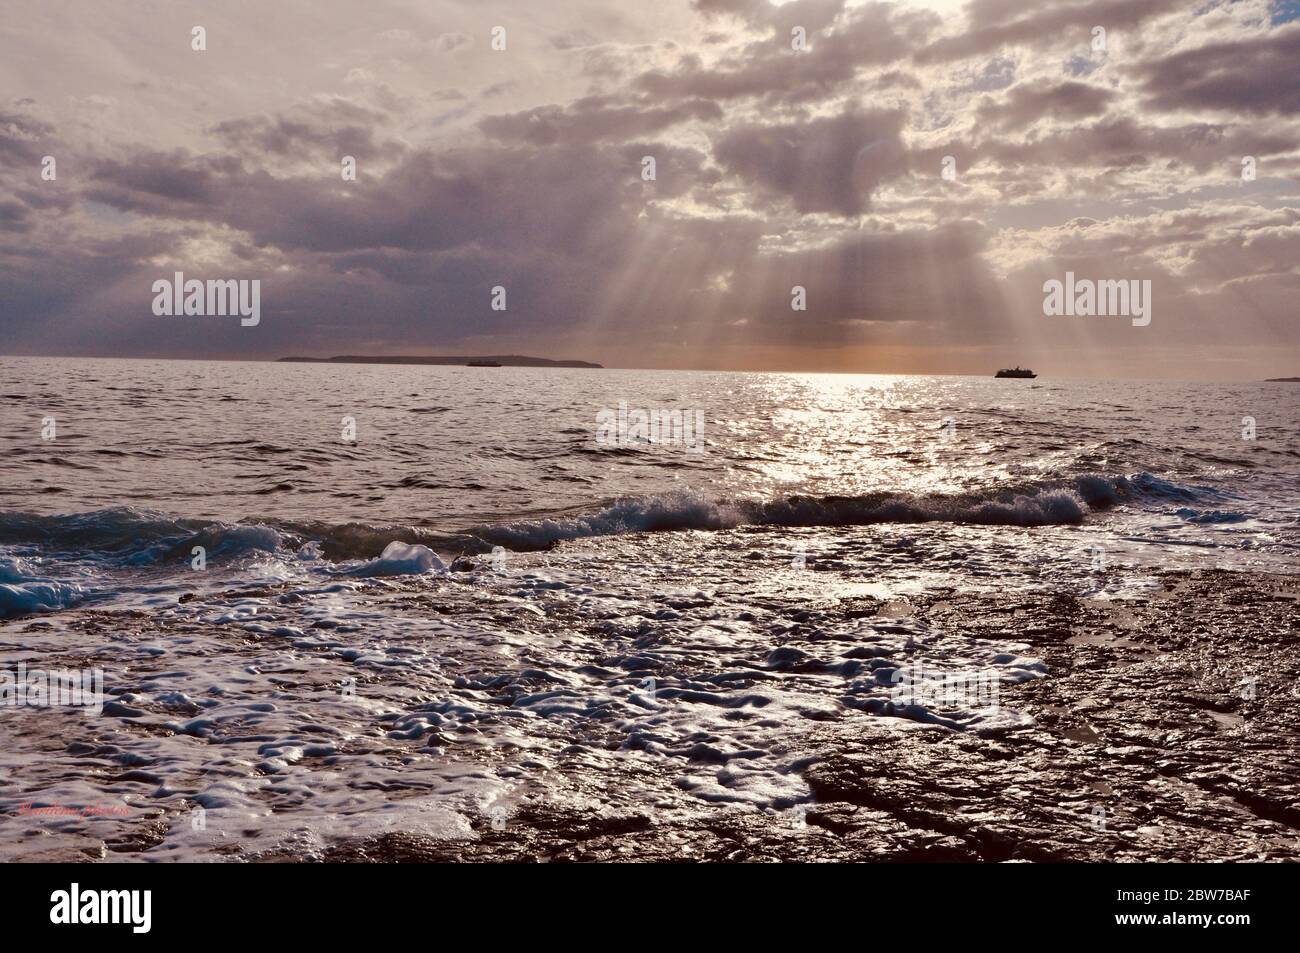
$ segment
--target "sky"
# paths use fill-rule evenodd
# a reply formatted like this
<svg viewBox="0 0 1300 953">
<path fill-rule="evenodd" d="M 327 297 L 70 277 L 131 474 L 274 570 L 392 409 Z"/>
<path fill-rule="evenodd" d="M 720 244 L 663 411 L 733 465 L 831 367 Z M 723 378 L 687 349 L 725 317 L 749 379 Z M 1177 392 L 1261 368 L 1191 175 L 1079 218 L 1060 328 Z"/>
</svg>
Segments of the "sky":
<svg viewBox="0 0 1300 953">
<path fill-rule="evenodd" d="M 367 0 L 228 0 L 6 1 L 0 24 L 0 354 L 238 359 L 355 354 L 525 354 L 651 368 L 982 374 L 1017 363 L 1045 375 L 1238 379 L 1300 375 L 1300 3 L 1257 0 L 990 0 L 881 3 L 852 0 Z M 180 272 L 187 278 L 259 281 L 261 319 L 252 327 L 229 315 L 155 315 L 154 283 Z M 1045 281 L 1150 281 L 1151 323 L 1139 327 L 1126 316 L 1044 315 Z"/>
</svg>

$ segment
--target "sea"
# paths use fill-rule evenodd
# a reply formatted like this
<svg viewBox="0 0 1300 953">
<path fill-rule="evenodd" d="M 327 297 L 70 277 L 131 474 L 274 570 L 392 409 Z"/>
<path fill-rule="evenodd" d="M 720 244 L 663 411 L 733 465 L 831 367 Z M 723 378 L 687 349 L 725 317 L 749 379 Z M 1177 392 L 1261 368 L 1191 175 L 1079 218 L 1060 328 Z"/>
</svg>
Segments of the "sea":
<svg viewBox="0 0 1300 953">
<path fill-rule="evenodd" d="M 291 848 L 307 855 L 345 838 L 387 830 L 469 838 L 485 818 L 503 826 L 537 801 L 593 810 L 693 811 L 721 806 L 787 817 L 810 803 L 791 739 L 823 722 L 874 719 L 987 734 L 1015 729 L 1028 717 L 998 700 L 998 688 L 1053 674 L 1018 641 L 1013 611 L 995 632 L 938 631 L 911 616 L 914 599 L 956 592 L 1054 591 L 1096 600 L 1145 599 L 1171 569 L 1296 573 L 1300 534 L 1300 384 L 962 377 L 0 357 L 0 669 L 101 665 L 108 707 L 93 718 L 60 710 L 46 721 L 60 745 L 13 742 L 22 711 L 0 709 L 1 815 L 106 802 L 134 816 L 164 810 L 168 830 L 142 859 L 188 859 Z M 40 824 L 64 833 L 124 819 L 51 816 Z M 0 850 L 7 860 L 31 854 L 27 830 Z"/>
</svg>

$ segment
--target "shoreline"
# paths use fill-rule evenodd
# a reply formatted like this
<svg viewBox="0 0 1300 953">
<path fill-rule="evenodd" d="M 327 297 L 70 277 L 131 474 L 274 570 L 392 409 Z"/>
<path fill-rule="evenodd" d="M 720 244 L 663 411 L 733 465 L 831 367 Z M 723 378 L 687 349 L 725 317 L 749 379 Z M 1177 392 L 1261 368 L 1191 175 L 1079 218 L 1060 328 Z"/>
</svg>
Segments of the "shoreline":
<svg viewBox="0 0 1300 953">
<path fill-rule="evenodd" d="M 1052 593 L 1017 595 L 1009 608 L 996 593 L 917 598 L 917 614 L 1029 643 L 1049 665 L 1048 677 L 1005 689 L 1005 701 L 1031 713 L 1038 725 L 981 737 L 921 724 L 902 731 L 883 717 L 817 730 L 798 745 L 822 759 L 805 773 L 819 801 L 808 806 L 803 828 L 754 813 L 722 810 L 693 824 L 658 824 L 650 814 L 588 818 L 564 812 L 530 814 L 498 833 L 483 825 L 476 843 L 453 844 L 393 834 L 331 849 L 322 860 L 358 862 L 445 861 L 993 862 L 1282 861 L 1300 860 L 1300 814 L 1291 794 L 1300 780 L 1300 724 L 1296 700 L 1300 684 L 1300 577 L 1210 571 L 1161 573 L 1165 588 L 1150 599 L 1104 604 Z M 1233 665 L 1205 667 L 1207 656 L 1229 657 L 1247 650 L 1256 670 L 1278 673 L 1257 681 L 1255 701 L 1242 699 Z M 1009 634 L 1004 627 L 1008 613 L 1019 622 Z"/>
<path fill-rule="evenodd" d="M 393 828 L 309 849 L 287 837 L 280 847 L 247 852 L 236 837 L 213 843 L 203 856 L 214 860 L 364 862 L 439 861 L 1138 861 L 1292 860 L 1300 856 L 1300 814 L 1288 796 L 1300 779 L 1296 693 L 1300 688 L 1300 576 L 1197 570 L 1159 572 L 1160 588 L 1145 599 L 1100 601 L 1063 593 L 934 593 L 910 597 L 910 616 L 978 640 L 1025 642 L 1048 666 L 1047 677 L 1003 687 L 1003 704 L 1032 716 L 1034 724 L 956 732 L 932 724 L 853 713 L 781 737 L 817 800 L 798 811 L 768 812 L 705 803 L 689 816 L 658 817 L 652 806 L 619 804 L 617 794 L 647 766 L 628 759 L 621 771 L 595 770 L 576 754 L 552 767 L 591 798 L 587 807 L 533 801 L 499 820 L 478 815 L 463 829 Z M 11 860 L 170 860 L 165 852 L 149 855 L 186 816 L 174 800 L 149 805 L 149 792 L 160 780 L 145 769 L 120 768 L 86 775 L 101 804 L 127 790 L 146 811 L 19 842 L 14 825 L 35 822 L 7 814 Z M 133 719 L 131 707 L 110 707 L 112 717 L 87 721 L 82 742 L 63 718 L 19 721 L 10 748 L 74 771 L 95 745 L 110 745 L 119 764 L 131 764 L 131 737 L 157 736 L 159 725 Z M 180 634 L 149 624 L 147 611 L 101 612 L 86 609 L 9 621 L 0 634 L 11 635 L 63 625 L 94 633 L 127 626 L 133 641 L 168 639 Z M 868 595 L 791 604 L 788 612 L 809 628 L 865 617 L 891 618 L 897 607 Z M 83 642 L 65 661 L 82 665 L 122 665 L 112 638 L 89 652 Z M 16 778 L 0 789 L 6 800 L 41 801 Z M 1255 675 L 1254 699 L 1243 698 L 1242 678 Z M 450 752 L 461 760 L 475 755 L 452 738 Z M 401 584 L 414 599 L 430 599 L 417 584 Z"/>
</svg>

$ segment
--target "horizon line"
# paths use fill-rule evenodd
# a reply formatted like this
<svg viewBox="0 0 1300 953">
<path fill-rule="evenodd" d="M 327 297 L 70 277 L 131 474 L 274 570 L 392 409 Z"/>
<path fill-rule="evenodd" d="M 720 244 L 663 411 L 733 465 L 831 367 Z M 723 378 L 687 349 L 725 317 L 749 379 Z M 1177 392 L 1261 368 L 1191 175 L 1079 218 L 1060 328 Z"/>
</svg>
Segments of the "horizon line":
<svg viewBox="0 0 1300 953">
<path fill-rule="evenodd" d="M 516 369 L 536 370 L 625 371 L 652 371 L 698 373 L 776 374 L 897 377 L 962 377 L 994 379 L 993 371 L 987 374 L 948 371 L 932 372 L 863 370 L 859 371 L 833 370 L 730 368 L 712 367 L 644 367 L 598 364 L 592 367 L 553 365 L 516 366 Z M 0 353 L 0 359 L 129 361 L 184 361 L 234 363 L 290 363 L 359 366 L 376 363 L 372 361 L 348 361 L 292 355 L 268 358 L 125 356 L 46 354 L 16 354 Z M 1072 374 L 1051 375 L 1047 380 L 1076 380 L 1201 383 L 1264 383 L 1300 381 L 1300 373 L 1295 377 L 1183 378 L 1163 377 L 1096 376 Z M 504 356 L 533 357 L 529 355 L 423 355 L 471 359 Z M 422 355 L 373 355 L 387 360 L 418 357 Z M 461 365 L 449 364 L 408 364 L 402 366 L 455 367 Z M 572 359 L 533 358 L 543 360 L 579 360 Z M 359 357 L 363 355 L 341 355 L 338 357 Z M 1042 381 L 1045 375 L 1039 373 L 1037 380 Z"/>
</svg>

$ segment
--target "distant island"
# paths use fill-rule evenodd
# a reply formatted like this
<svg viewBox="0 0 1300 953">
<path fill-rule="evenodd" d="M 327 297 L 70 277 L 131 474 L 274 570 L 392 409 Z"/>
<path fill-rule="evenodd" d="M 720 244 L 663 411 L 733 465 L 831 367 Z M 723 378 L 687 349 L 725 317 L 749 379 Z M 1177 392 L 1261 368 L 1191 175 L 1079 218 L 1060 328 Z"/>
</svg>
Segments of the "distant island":
<svg viewBox="0 0 1300 953">
<path fill-rule="evenodd" d="M 293 356 L 280 358 L 278 362 L 323 363 L 398 364 L 407 365 L 458 365 L 536 367 L 552 367 L 602 369 L 602 364 L 576 360 L 555 360 L 518 355 L 472 356 L 375 356 L 348 355 L 326 358 L 297 357 Z"/>
<path fill-rule="evenodd" d="M 1300 377 L 1284 377 L 1282 378 L 1276 378 L 1266 379 L 1265 382 L 1285 382 L 1300 383 Z"/>
</svg>

